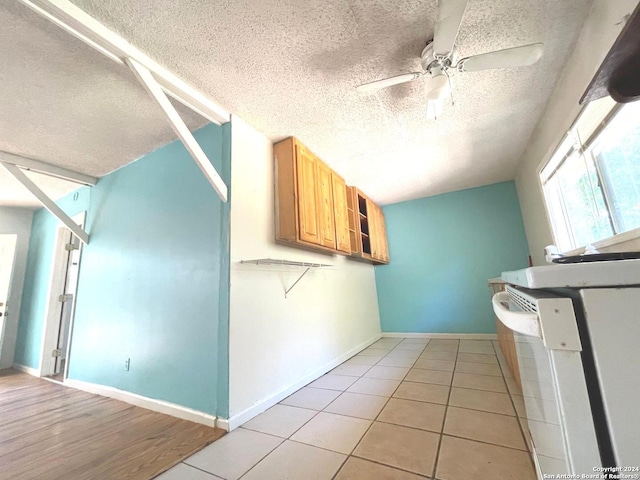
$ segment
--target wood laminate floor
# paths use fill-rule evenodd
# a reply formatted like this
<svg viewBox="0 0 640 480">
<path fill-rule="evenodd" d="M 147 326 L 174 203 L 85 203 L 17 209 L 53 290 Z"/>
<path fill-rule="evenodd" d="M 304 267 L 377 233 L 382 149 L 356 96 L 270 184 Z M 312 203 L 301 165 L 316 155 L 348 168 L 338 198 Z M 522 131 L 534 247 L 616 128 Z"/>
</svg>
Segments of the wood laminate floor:
<svg viewBox="0 0 640 480">
<path fill-rule="evenodd" d="M 8 369 L 0 372 L 0 480 L 47 480 L 62 479 L 82 480 L 149 479 L 154 477 L 224 435 L 224 431 L 158 413 L 105 397 L 90 394 Z"/>
</svg>

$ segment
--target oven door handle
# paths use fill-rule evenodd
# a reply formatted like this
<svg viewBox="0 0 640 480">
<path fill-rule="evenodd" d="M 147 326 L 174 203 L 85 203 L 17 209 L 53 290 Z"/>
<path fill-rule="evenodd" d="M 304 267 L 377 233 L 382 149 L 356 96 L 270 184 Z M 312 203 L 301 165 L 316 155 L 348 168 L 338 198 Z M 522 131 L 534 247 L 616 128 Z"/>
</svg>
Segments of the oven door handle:
<svg viewBox="0 0 640 480">
<path fill-rule="evenodd" d="M 505 326 L 514 331 L 526 335 L 542 338 L 542 334 L 538 314 L 531 312 L 512 312 L 502 304 L 509 304 L 509 295 L 505 292 L 497 292 L 492 298 L 493 309 L 498 318 Z"/>
</svg>

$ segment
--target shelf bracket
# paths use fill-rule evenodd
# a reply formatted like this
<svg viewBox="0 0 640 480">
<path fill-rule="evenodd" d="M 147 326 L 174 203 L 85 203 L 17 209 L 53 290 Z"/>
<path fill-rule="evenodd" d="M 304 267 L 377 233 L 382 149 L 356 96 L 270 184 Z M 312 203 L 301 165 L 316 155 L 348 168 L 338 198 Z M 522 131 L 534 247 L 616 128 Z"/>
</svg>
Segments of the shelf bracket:
<svg viewBox="0 0 640 480">
<path fill-rule="evenodd" d="M 288 294 L 309 271 L 311 267 L 308 267 L 289 288 L 285 290 L 285 299 L 286 299 Z"/>
<path fill-rule="evenodd" d="M 241 264 L 269 265 L 286 266 L 292 266 L 305 267 L 306 269 L 288 289 L 285 289 L 285 300 L 287 296 L 306 274 L 313 268 L 331 267 L 333 265 L 298 261 L 285 260 L 266 258 L 262 259 L 246 260 L 240 260 Z"/>
<path fill-rule="evenodd" d="M 10 174 L 34 195 L 42 205 L 45 208 L 71 231 L 77 238 L 85 244 L 89 244 L 89 235 L 78 225 L 44 192 L 29 178 L 25 174 L 18 166 L 0 161 L 0 165 L 6 169 L 9 174 Z"/>
<path fill-rule="evenodd" d="M 228 188 L 203 150 L 195 139 L 175 108 L 171 103 L 163 90 L 150 71 L 145 67 L 132 58 L 125 58 L 124 60 L 150 96 L 156 101 L 163 111 L 172 128 L 207 180 L 215 190 L 221 200 L 226 203 L 228 199 Z"/>
</svg>

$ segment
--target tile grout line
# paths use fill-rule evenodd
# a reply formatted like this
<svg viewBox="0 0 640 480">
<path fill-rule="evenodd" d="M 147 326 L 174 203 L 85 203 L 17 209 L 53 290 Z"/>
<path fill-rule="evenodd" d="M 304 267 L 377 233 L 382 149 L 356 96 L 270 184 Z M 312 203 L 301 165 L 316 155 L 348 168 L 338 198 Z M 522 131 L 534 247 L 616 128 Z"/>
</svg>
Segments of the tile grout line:
<svg viewBox="0 0 640 480">
<path fill-rule="evenodd" d="M 503 379 L 507 388 L 508 395 L 514 409 L 516 413 L 516 417 L 518 421 L 518 428 L 519 428 L 525 444 L 527 454 L 530 461 L 533 467 L 534 472 L 537 471 L 533 457 L 533 453 L 530 446 L 523 429 L 520 417 L 516 408 L 515 403 L 513 399 L 513 394 L 509 388 L 506 382 L 506 378 L 504 376 L 504 369 L 507 367 L 500 362 L 499 364 L 503 374 Z M 492 345 L 497 357 L 498 353 L 495 345 L 492 341 Z M 527 424 L 529 419 L 524 419 L 527 420 Z M 523 403 L 524 401 L 524 395 L 523 397 Z"/>
<path fill-rule="evenodd" d="M 367 434 L 371 428 L 375 421 L 375 418 L 369 422 L 371 422 L 369 426 L 365 431 L 360 439 L 348 455 L 346 455 L 345 459 L 340 466 L 336 472 L 332 477 L 332 480 L 336 478 L 347 462 L 351 458 L 353 453 L 358 446 L 362 440 Z M 361 375 L 359 379 L 364 378 L 364 375 L 380 361 L 387 356 L 390 352 L 394 350 L 401 341 L 400 341 L 379 360 L 373 365 L 369 368 L 365 374 Z M 388 402 L 388 400 L 382 408 L 376 417 L 380 415 L 379 414 L 385 407 Z M 353 393 L 358 393 L 356 392 L 350 392 Z"/>
<path fill-rule="evenodd" d="M 526 448 L 524 449 L 506 445 L 493 443 L 487 441 L 474 439 L 472 438 L 455 435 L 448 433 L 443 433 L 443 436 L 465 440 L 467 441 L 479 443 L 496 447 L 504 448 L 512 450 L 519 452 L 523 452 L 528 454 L 530 452 Z"/>
<path fill-rule="evenodd" d="M 351 457 L 373 463 L 384 467 L 393 469 L 401 471 L 428 480 L 431 478 L 429 477 L 425 477 L 423 474 L 400 467 L 396 466 L 392 466 L 387 464 L 382 463 L 379 461 L 373 460 L 368 458 L 362 457 L 355 455 L 351 455 L 348 457 L 352 458 Z"/>
<path fill-rule="evenodd" d="M 447 399 L 447 402 L 445 406 L 445 410 L 442 422 L 441 433 L 439 437 L 438 444 L 436 451 L 432 473 L 431 477 L 435 479 L 436 475 L 442 442 L 444 435 L 444 427 L 445 427 L 449 404 L 453 387 L 453 383 L 454 373 L 452 373 L 451 379 L 451 383 Z M 454 365 L 454 372 L 455 370 L 455 363 L 457 363 L 457 358 L 458 358 L 460 343 L 458 339 L 458 347 L 456 350 L 456 357 Z"/>
<path fill-rule="evenodd" d="M 518 414 L 513 397 L 514 393 L 513 395 L 509 390 L 509 397 L 513 407 L 516 412 L 516 417 L 518 421 L 518 427 L 520 431 L 524 441 L 529 458 L 532 464 L 535 472 L 535 463 L 533 459 L 533 453 L 529 441 L 528 441 L 521 422 L 521 418 Z M 524 419 L 528 425 L 528 418 L 524 417 L 526 418 L 522 418 Z M 523 403 L 524 401 L 524 395 L 523 397 Z"/>
<path fill-rule="evenodd" d="M 222 479 L 222 478 L 203 469 L 186 463 L 182 461 L 178 463 L 181 464 L 188 466 L 187 467 L 193 468 L 202 472 L 210 476 L 214 479 Z M 163 475 L 174 468 L 179 464 L 176 464 L 170 469 L 166 471 L 159 475 Z"/>
<path fill-rule="evenodd" d="M 418 356 L 403 378 L 400 381 L 398 385 L 387 399 L 387 400 L 376 416 L 371 422 L 371 423 L 360 439 L 356 444 L 349 455 L 348 455 L 340 468 L 332 478 L 334 480 L 342 469 L 350 457 L 354 456 L 353 454 L 358 447 L 366 436 L 382 412 L 386 407 L 391 399 L 406 377 L 414 364 L 418 361 L 419 356 Z M 383 357 L 384 358 L 392 351 L 396 349 L 398 345 L 404 341 L 404 337 L 400 342 Z M 428 340 L 427 342 L 420 351 L 422 353 L 428 344 L 429 342 Z M 361 458 L 356 456 L 355 456 L 355 458 Z M 389 464 L 385 466 L 390 467 Z"/>
<path fill-rule="evenodd" d="M 253 468 L 261 462 L 274 451 L 283 444 L 287 440 L 275 435 L 262 432 L 255 432 L 261 434 L 270 436 L 282 441 L 263 456 L 246 471 L 239 476 L 238 479 L 239 480 L 249 473 Z M 211 472 L 206 471 L 187 463 L 188 465 L 203 471 L 211 475 L 217 476 Z M 245 428 L 244 430 L 248 430 L 254 432 L 256 431 L 250 430 Z M 238 429 L 244 428 L 241 425 Z M 185 463 L 187 462 L 182 462 Z"/>
</svg>

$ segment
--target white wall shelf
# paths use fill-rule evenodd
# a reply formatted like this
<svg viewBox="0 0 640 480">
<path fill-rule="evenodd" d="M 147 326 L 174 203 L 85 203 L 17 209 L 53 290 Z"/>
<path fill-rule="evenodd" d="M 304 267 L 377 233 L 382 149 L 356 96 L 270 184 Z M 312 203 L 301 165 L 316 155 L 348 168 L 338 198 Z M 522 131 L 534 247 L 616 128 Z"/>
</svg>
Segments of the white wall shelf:
<svg viewBox="0 0 640 480">
<path fill-rule="evenodd" d="M 285 297 L 286 299 L 288 294 L 309 271 L 310 269 L 315 268 L 330 267 L 333 265 L 326 264 L 306 262 L 277 259 L 265 258 L 263 259 L 241 260 L 240 263 L 243 264 L 268 265 L 283 266 L 293 266 L 306 268 L 305 270 L 291 286 L 287 289 L 285 289 Z"/>
</svg>

